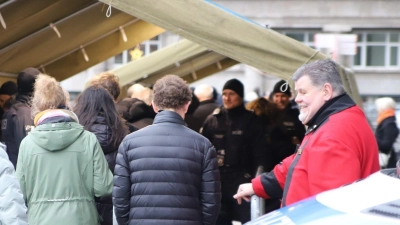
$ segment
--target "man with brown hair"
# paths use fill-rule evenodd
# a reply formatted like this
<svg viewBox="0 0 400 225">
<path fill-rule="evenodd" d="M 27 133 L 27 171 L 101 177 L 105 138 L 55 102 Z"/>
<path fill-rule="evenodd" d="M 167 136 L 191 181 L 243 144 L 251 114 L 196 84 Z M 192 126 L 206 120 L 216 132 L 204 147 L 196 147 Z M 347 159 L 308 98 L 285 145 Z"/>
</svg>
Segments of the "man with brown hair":
<svg viewBox="0 0 400 225">
<path fill-rule="evenodd" d="M 109 71 L 105 71 L 107 72 L 103 72 L 96 76 L 91 79 L 89 83 L 89 86 L 98 85 L 106 89 L 113 97 L 115 102 L 116 102 L 120 94 L 121 89 L 119 83 L 119 78 L 113 73 Z"/>
<path fill-rule="evenodd" d="M 220 208 L 220 181 L 215 149 L 207 139 L 185 126 L 184 117 L 191 100 L 191 91 L 185 81 L 174 75 L 167 75 L 157 81 L 153 91 L 153 107 L 157 114 L 152 125 L 141 129 L 127 136 L 120 146 L 117 156 L 114 179 L 113 201 L 115 208 L 115 213 L 119 224 L 153 224 L 176 225 L 191 224 L 195 225 L 210 224 L 215 224 Z"/>
</svg>

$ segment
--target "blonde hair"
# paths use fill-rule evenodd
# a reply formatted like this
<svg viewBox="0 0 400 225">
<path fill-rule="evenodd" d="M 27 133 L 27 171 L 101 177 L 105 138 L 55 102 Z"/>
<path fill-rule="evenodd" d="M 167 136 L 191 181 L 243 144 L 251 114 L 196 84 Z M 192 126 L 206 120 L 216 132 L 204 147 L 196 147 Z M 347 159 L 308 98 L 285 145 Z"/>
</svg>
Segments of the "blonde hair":
<svg viewBox="0 0 400 225">
<path fill-rule="evenodd" d="M 36 114 L 42 111 L 49 109 L 54 109 L 60 106 L 65 106 L 67 102 L 67 99 L 63 90 L 56 80 L 56 79 L 45 74 L 39 74 L 34 85 L 34 93 L 33 97 L 31 101 L 32 106 L 31 113 L 32 118 L 34 118 Z"/>
<path fill-rule="evenodd" d="M 142 91 L 146 88 L 142 85 L 137 83 L 138 84 L 134 84 L 128 89 L 127 94 L 127 96 L 131 98 L 137 98 L 137 97 L 141 91 Z"/>
<path fill-rule="evenodd" d="M 150 88 L 146 87 L 144 87 L 143 90 L 141 90 L 138 94 L 137 92 L 136 98 L 144 102 L 148 105 L 151 105 L 152 103 L 153 92 Z"/>
</svg>

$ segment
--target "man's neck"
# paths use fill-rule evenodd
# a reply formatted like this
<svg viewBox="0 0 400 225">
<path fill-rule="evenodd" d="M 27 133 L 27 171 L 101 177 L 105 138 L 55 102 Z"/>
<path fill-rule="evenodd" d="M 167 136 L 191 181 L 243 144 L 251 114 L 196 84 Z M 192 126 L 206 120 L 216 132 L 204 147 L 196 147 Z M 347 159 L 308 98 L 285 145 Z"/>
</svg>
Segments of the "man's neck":
<svg viewBox="0 0 400 225">
<path fill-rule="evenodd" d="M 183 120 L 185 118 L 185 114 L 186 114 L 185 110 L 183 108 L 179 109 L 173 109 L 165 108 L 167 109 L 162 109 L 166 111 L 171 111 L 175 112 L 181 116 Z"/>
</svg>

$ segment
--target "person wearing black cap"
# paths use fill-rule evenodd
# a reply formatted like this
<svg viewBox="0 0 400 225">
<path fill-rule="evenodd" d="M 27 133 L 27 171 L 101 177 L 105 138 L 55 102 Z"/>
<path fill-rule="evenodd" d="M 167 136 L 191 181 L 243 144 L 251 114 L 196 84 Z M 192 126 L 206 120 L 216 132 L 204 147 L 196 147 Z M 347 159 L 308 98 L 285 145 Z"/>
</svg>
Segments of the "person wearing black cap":
<svg viewBox="0 0 400 225">
<path fill-rule="evenodd" d="M 15 82 L 11 81 L 6 81 L 0 88 L 0 107 L 4 110 L 7 110 L 5 109 L 4 109 L 4 105 L 13 95 L 17 94 L 17 85 Z"/>
<path fill-rule="evenodd" d="M 271 94 L 272 100 L 278 107 L 281 111 L 280 116 L 270 131 L 270 141 L 269 145 L 271 149 L 272 153 L 272 162 L 274 165 L 279 164 L 282 160 L 291 155 L 292 155 L 295 150 L 297 144 L 301 143 L 304 137 L 305 133 L 305 127 L 298 118 L 299 114 L 299 110 L 297 108 L 293 107 L 291 101 L 290 103 L 290 98 L 292 94 L 289 84 L 286 81 L 282 80 L 276 83 Z"/>
<path fill-rule="evenodd" d="M 18 154 L 20 144 L 22 140 L 31 130 L 34 126 L 33 120 L 31 117 L 30 103 L 30 99 L 34 90 L 34 85 L 37 75 L 40 74 L 40 71 L 34 68 L 26 68 L 18 74 L 17 78 L 17 82 L 18 92 L 15 98 L 12 103 L 11 107 L 5 112 L 2 118 L 2 122 L 1 126 L 2 134 L 1 141 L 6 145 L 6 149 L 10 160 L 13 164 L 16 169 Z"/>
<path fill-rule="evenodd" d="M 236 192 L 239 183 L 245 181 L 249 181 L 255 176 L 257 168 L 263 165 L 264 156 L 269 159 L 269 154 L 267 153 L 266 142 L 263 135 L 263 129 L 258 117 L 253 113 L 245 109 L 243 101 L 244 93 L 244 88 L 242 83 L 236 79 L 232 79 L 227 81 L 223 87 L 223 95 L 222 93 L 223 106 L 214 110 L 213 114 L 208 116 L 202 128 L 201 133 L 211 141 L 217 150 L 217 155 L 221 179 L 221 191 L 222 195 L 221 206 L 221 211 L 216 224 L 223 225 L 227 224 L 231 225 L 233 219 L 244 223 L 250 221 L 250 207 L 249 203 L 239 205 L 231 198 Z M 272 165 L 265 168 L 268 172 L 272 168 Z"/>
</svg>

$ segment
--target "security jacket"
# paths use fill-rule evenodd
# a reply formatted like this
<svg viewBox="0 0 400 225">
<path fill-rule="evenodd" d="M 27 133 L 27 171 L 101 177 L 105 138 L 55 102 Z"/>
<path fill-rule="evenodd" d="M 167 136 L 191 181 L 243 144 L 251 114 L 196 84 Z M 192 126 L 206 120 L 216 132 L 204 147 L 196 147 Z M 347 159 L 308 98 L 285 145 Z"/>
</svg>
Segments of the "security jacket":
<svg viewBox="0 0 400 225">
<path fill-rule="evenodd" d="M 219 166 L 221 173 L 229 172 L 240 172 L 247 173 L 253 177 L 254 177 L 258 166 L 266 165 L 265 171 L 269 171 L 274 167 L 269 163 L 264 163 L 264 160 L 270 160 L 270 150 L 266 145 L 266 141 L 264 137 L 264 131 L 259 118 L 252 112 L 244 108 L 244 104 L 227 111 L 224 107 L 217 108 L 212 115 L 209 115 L 204 124 L 201 133 L 212 142 L 216 149 L 218 154 Z"/>
<path fill-rule="evenodd" d="M 264 198 L 282 198 L 282 206 L 288 205 L 299 201 L 327 190 L 333 189 L 366 177 L 371 174 L 379 170 L 378 155 L 378 147 L 372 131 L 362 111 L 347 94 L 343 94 L 325 103 L 308 124 L 308 128 L 304 139 L 296 153 L 284 160 L 274 168 L 272 172 L 263 174 L 252 180 L 253 187 L 256 194 Z"/>
</svg>

